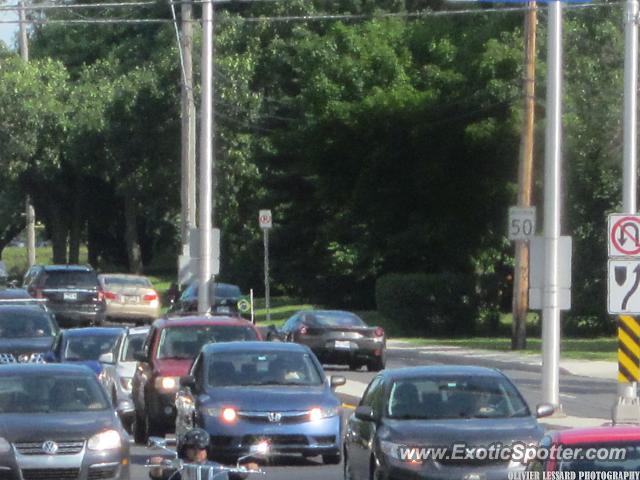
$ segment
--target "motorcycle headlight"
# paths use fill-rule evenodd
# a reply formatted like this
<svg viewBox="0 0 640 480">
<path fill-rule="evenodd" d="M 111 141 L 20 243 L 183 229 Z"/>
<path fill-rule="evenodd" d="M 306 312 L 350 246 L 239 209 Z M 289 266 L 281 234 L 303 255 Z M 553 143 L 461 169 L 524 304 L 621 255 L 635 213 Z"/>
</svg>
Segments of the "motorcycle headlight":
<svg viewBox="0 0 640 480">
<path fill-rule="evenodd" d="M 0 454 L 9 453 L 11 450 L 11 446 L 9 442 L 4 438 L 0 436 Z"/>
<path fill-rule="evenodd" d="M 160 391 L 167 392 L 174 392 L 178 390 L 179 386 L 179 377 L 172 377 L 166 376 L 168 377 L 160 377 L 156 378 L 155 383 L 155 388 Z"/>
<path fill-rule="evenodd" d="M 99 451 L 116 449 L 121 447 L 121 438 L 119 433 L 115 430 L 108 430 L 97 434 L 90 438 L 87 444 L 87 448 L 90 450 Z"/>
<path fill-rule="evenodd" d="M 332 417 L 339 415 L 339 409 L 336 407 L 326 408 L 322 408 L 316 407 L 309 410 L 309 419 L 313 422 Z"/>
</svg>

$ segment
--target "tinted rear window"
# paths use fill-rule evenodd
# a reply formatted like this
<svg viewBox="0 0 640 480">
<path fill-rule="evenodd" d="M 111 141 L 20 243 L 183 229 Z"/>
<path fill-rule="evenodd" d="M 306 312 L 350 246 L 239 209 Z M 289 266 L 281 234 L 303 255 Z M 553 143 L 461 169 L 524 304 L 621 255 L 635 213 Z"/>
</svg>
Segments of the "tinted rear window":
<svg viewBox="0 0 640 480">
<path fill-rule="evenodd" d="M 44 285 L 47 288 L 63 288 L 67 287 L 88 288 L 98 288 L 97 273 L 88 271 L 75 271 L 46 271 Z"/>
<path fill-rule="evenodd" d="M 366 325 L 360 318 L 352 314 L 338 313 L 314 313 L 316 314 L 307 315 L 304 321 L 308 326 L 327 327 L 361 327 Z"/>
<path fill-rule="evenodd" d="M 143 277 L 102 277 L 102 280 L 105 286 L 122 286 L 145 287 L 150 287 L 152 286 L 150 282 L 147 278 Z"/>
</svg>

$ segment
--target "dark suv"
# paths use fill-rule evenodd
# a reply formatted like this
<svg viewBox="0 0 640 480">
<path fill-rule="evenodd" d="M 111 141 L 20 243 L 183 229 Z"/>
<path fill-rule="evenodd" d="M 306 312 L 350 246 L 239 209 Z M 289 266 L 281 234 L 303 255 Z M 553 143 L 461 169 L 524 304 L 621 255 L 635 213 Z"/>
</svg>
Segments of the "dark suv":
<svg viewBox="0 0 640 480">
<path fill-rule="evenodd" d="M 223 283 L 215 283 L 215 287 L 210 288 L 210 293 L 209 298 L 215 297 L 214 301 L 215 305 L 210 308 L 211 313 L 223 315 L 238 315 L 238 309 L 237 305 L 242 296 L 240 288 L 236 285 Z M 197 312 L 198 308 L 198 292 L 199 286 L 197 281 L 194 281 L 183 291 L 180 297 L 172 306 L 170 310 L 173 313 L 186 313 Z"/>
<path fill-rule="evenodd" d="M 72 265 L 38 265 L 30 268 L 24 278 L 24 286 L 33 297 L 46 299 L 48 308 L 53 311 L 59 324 L 64 327 L 94 325 L 100 325 L 104 322 L 106 305 L 98 281 L 97 274 L 90 266 Z"/>
</svg>

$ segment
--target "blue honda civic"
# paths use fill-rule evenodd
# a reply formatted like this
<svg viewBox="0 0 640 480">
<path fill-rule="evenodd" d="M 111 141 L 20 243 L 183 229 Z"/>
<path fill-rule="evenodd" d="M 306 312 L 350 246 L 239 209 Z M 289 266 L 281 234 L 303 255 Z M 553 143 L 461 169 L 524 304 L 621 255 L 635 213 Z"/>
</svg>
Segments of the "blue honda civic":
<svg viewBox="0 0 640 480">
<path fill-rule="evenodd" d="M 342 440 L 341 403 L 332 390 L 346 382 L 345 376 L 326 377 L 320 363 L 308 347 L 299 344 L 259 342 L 230 342 L 206 345 L 194 362 L 190 376 L 181 378 L 182 389 L 177 398 L 178 419 L 194 418 L 195 425 L 204 428 L 211 436 L 210 457 L 222 460 L 238 457 L 251 452 L 261 445 L 268 444 L 271 453 L 280 454 L 298 453 L 307 456 L 321 455 L 325 464 L 340 464 Z M 179 437 L 184 425 L 177 424 L 176 431 Z"/>
</svg>

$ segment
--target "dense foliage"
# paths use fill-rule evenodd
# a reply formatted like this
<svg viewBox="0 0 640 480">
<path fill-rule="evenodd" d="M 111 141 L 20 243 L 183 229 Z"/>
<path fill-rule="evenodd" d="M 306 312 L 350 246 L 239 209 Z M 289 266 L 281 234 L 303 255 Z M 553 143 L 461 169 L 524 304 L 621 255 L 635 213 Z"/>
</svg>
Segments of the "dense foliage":
<svg viewBox="0 0 640 480">
<path fill-rule="evenodd" d="M 256 216 L 259 208 L 273 209 L 275 226 L 271 236 L 272 273 L 276 292 L 299 295 L 334 306 L 374 307 L 376 278 L 392 273 L 454 274 L 475 278 L 476 302 L 491 314 L 509 307 L 510 269 L 514 249 L 505 239 L 507 208 L 514 203 L 522 104 L 521 87 L 523 55 L 522 12 L 484 12 L 481 6 L 468 15 L 440 15 L 458 7 L 432 0 L 377 2 L 341 0 L 314 2 L 301 1 L 234 4 L 218 11 L 216 27 L 216 148 L 217 178 L 215 222 L 223 231 L 222 277 L 247 287 L 261 288 L 262 244 Z M 75 261 L 79 243 L 87 241 L 91 261 L 102 268 L 172 267 L 179 252 L 180 86 L 179 57 L 172 23 L 136 25 L 43 25 L 31 30 L 32 60 L 27 66 L 7 50 L 0 52 L 0 133 L 3 191 L 0 218 L 14 229 L 21 227 L 19 192 L 29 192 L 53 242 L 56 261 Z M 619 4 L 566 12 L 565 160 L 567 172 L 564 233 L 574 236 L 574 321 L 608 329 L 605 302 L 605 217 L 620 201 L 621 115 L 623 39 Z M 372 14 L 369 18 L 314 21 L 253 21 L 257 16 L 312 15 L 323 13 Z M 168 6 L 159 3 L 139 10 L 100 10 L 94 16 L 171 18 Z M 535 203 L 542 212 L 543 108 L 538 108 Z M 544 105 L 544 10 L 539 31 L 538 104 Z M 380 15 L 422 10 L 431 13 L 421 18 Z M 72 18 L 68 12 L 56 12 L 56 19 Z M 2 228 L 0 248 L 9 241 Z"/>
</svg>

